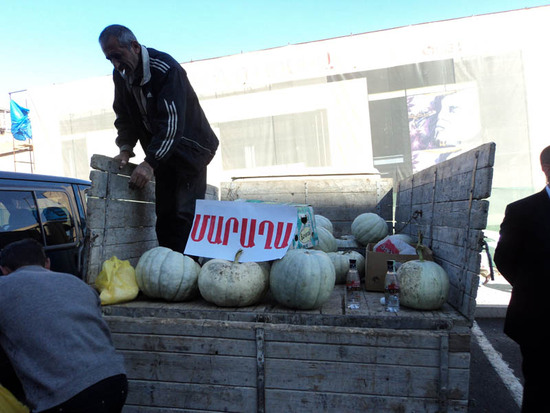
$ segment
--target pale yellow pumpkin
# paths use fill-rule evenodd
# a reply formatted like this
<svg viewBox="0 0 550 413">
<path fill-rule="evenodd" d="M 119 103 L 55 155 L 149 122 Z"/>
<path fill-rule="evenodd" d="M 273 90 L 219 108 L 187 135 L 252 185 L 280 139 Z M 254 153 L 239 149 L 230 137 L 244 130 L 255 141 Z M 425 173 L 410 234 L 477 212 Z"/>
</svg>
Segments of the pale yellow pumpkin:
<svg viewBox="0 0 550 413">
<path fill-rule="evenodd" d="M 200 293 L 205 300 L 218 306 L 225 307 L 242 307 L 252 305 L 257 303 L 263 298 L 269 287 L 269 263 L 264 263 L 248 262 L 242 263 L 238 262 L 240 254 L 238 253 L 234 261 L 215 259 L 209 261 L 204 264 L 199 274 L 198 283 Z"/>
</svg>

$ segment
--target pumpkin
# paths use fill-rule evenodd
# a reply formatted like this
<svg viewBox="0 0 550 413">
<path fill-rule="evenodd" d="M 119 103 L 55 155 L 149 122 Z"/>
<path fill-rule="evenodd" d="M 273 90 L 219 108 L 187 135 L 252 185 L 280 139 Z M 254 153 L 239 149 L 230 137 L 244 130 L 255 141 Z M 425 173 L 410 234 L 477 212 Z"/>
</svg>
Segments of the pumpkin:
<svg viewBox="0 0 550 413">
<path fill-rule="evenodd" d="M 327 229 L 332 235 L 334 232 L 333 225 L 331 221 L 327 218 L 321 215 L 316 215 L 314 216 L 315 220 L 315 225 L 317 229 L 321 227 Z"/>
<path fill-rule="evenodd" d="M 325 252 L 319 250 L 303 249 L 288 250 L 284 257 L 272 264 L 270 275 L 270 286 L 272 295 L 277 302 L 287 307 L 303 310 L 308 310 L 320 307 L 329 299 L 335 284 L 335 270 L 331 260 Z"/>
<path fill-rule="evenodd" d="M 435 262 L 422 260 L 422 252 L 418 251 L 420 259 L 418 260 L 408 261 L 402 264 L 398 270 L 398 276 L 400 284 L 400 303 L 405 306 L 415 309 L 422 310 L 435 310 L 440 308 L 446 302 L 449 289 L 449 277 L 443 268 Z"/>
<path fill-rule="evenodd" d="M 344 235 L 339 238 L 336 238 L 337 245 L 339 249 L 342 248 L 358 248 L 359 244 L 358 243 L 353 235 Z"/>
<path fill-rule="evenodd" d="M 185 301 L 193 298 L 198 295 L 198 287 L 197 282 L 200 269 L 200 265 L 191 258 L 180 253 L 165 247 L 156 247 L 147 251 L 141 256 L 135 269 L 136 275 L 136 281 L 141 291 L 147 296 L 151 298 L 160 298 L 169 301 Z"/>
<path fill-rule="evenodd" d="M 351 228 L 352 234 L 359 243 L 364 246 L 370 243 L 377 242 L 384 238 L 388 233 L 388 227 L 385 220 L 375 213 L 363 213 L 356 217 L 352 223 Z"/>
<path fill-rule="evenodd" d="M 346 277 L 349 270 L 349 259 L 356 259 L 357 267 L 360 277 L 364 276 L 365 270 L 365 259 L 361 253 L 351 250 L 353 251 L 345 251 L 329 252 L 328 255 L 332 262 L 335 268 L 335 284 L 346 284 Z"/>
<path fill-rule="evenodd" d="M 318 244 L 313 249 L 320 250 L 326 252 L 334 252 L 338 250 L 338 246 L 335 237 L 327 229 L 322 227 L 318 227 L 317 229 Z"/>
<path fill-rule="evenodd" d="M 234 262 L 221 259 L 212 259 L 204 264 L 199 274 L 198 281 L 199 290 L 203 298 L 207 301 L 221 307 L 242 307 L 252 305 L 258 303 L 263 297 L 269 287 L 269 263 L 264 263 L 250 262 L 240 263 L 239 260 L 242 250 L 238 250 Z"/>
</svg>

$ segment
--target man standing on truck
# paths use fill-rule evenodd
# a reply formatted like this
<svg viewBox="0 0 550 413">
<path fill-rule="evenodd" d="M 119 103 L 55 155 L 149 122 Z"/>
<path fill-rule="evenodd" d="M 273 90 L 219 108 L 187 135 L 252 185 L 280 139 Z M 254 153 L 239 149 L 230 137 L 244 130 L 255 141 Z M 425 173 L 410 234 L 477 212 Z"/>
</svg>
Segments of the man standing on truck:
<svg viewBox="0 0 550 413">
<path fill-rule="evenodd" d="M 495 251 L 494 260 L 499 271 L 513 287 L 512 293 L 505 320 L 504 331 L 507 335 L 519 344 L 522 355 L 522 370 L 524 378 L 524 386 L 522 412 L 537 412 L 547 404 L 546 394 L 548 367 L 550 363 L 545 336 L 550 313 L 546 298 L 550 283 L 550 145 L 541 152 L 540 159 L 542 170 L 546 176 L 547 186 L 540 192 L 507 205 L 504 219 L 500 228 L 500 238 Z"/>
<path fill-rule="evenodd" d="M 118 132 L 116 143 L 121 152 L 115 157 L 121 167 L 127 164 L 130 157 L 135 156 L 133 149 L 139 140 L 145 154 L 145 160 L 136 167 L 130 178 L 130 188 L 141 189 L 155 176 L 156 218 L 156 233 L 160 245 L 183 253 L 192 227 L 196 200 L 205 198 L 207 166 L 215 155 L 219 142 L 210 126 L 184 70 L 179 63 L 168 54 L 141 45 L 130 29 L 120 25 L 110 25 L 103 30 L 98 39 L 105 57 L 114 65 L 113 76 L 115 91 L 113 108 L 116 114 L 115 126 Z"/>
<path fill-rule="evenodd" d="M 22 387 L 25 398 L 24 402 L 35 412 L 113 413 L 121 411 L 126 399 L 128 385 L 125 370 L 123 357 L 115 351 L 108 326 L 102 317 L 99 297 L 96 291 L 74 275 L 49 271 L 49 262 L 40 243 L 31 239 L 24 239 L 7 245 L 0 253 L 0 269 L 5 276 L 0 276 L 0 345 Z M 8 389 L 13 388 L 14 383 L 1 383 Z M 0 379 L 6 380 L 3 373 Z"/>
</svg>

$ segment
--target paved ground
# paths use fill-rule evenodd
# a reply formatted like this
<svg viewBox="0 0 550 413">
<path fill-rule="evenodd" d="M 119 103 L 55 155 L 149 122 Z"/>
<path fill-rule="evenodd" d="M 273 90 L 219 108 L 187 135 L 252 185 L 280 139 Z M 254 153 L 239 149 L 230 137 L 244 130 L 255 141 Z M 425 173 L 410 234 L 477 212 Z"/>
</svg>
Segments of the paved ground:
<svg viewBox="0 0 550 413">
<path fill-rule="evenodd" d="M 495 274 L 495 280 L 479 286 L 478 291 L 475 323 L 472 329 L 470 383 L 470 400 L 469 413 L 520 413 L 521 393 L 522 389 L 521 356 L 518 345 L 503 333 L 504 319 L 512 288 L 500 274 Z"/>
<path fill-rule="evenodd" d="M 476 300 L 476 318 L 504 318 L 510 298 L 512 288 L 505 278 L 496 271 L 494 280 L 490 280 L 486 285 L 479 285 Z"/>
</svg>

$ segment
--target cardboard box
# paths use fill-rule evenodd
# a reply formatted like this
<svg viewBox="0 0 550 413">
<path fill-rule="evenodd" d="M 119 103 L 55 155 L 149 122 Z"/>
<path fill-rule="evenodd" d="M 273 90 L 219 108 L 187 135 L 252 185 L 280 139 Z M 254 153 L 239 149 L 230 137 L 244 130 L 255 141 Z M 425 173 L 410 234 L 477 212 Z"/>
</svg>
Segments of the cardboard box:
<svg viewBox="0 0 550 413">
<path fill-rule="evenodd" d="M 395 254 L 373 251 L 374 244 L 368 244 L 366 248 L 365 259 L 365 290 L 369 291 L 382 292 L 384 291 L 384 285 L 385 275 L 387 271 L 387 260 L 393 260 L 399 263 L 418 259 L 418 255 Z M 433 256 L 430 250 L 427 249 L 424 253 L 424 260 L 433 261 Z"/>
</svg>

